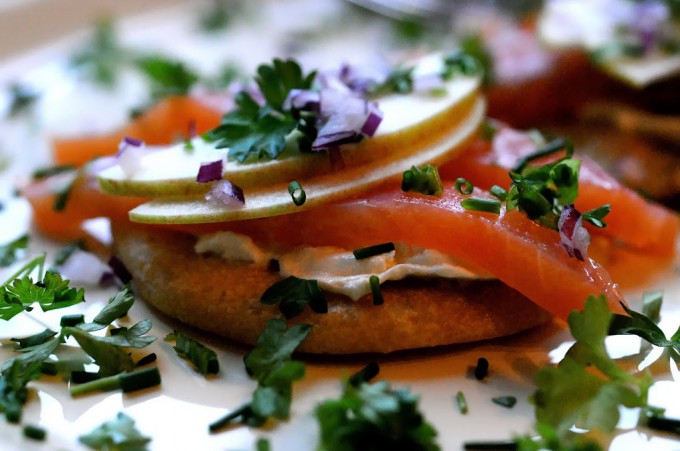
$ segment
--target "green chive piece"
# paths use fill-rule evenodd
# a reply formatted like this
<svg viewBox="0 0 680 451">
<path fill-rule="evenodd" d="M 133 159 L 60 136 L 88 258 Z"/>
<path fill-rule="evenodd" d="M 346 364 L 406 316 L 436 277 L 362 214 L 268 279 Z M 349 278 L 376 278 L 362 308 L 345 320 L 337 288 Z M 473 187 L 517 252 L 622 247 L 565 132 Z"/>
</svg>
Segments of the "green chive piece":
<svg viewBox="0 0 680 451">
<path fill-rule="evenodd" d="M 662 431 L 672 432 L 676 433 L 680 433 L 680 420 L 657 415 L 648 415 L 646 426 L 652 429 Z"/>
<path fill-rule="evenodd" d="M 493 185 L 489 190 L 491 194 L 497 198 L 502 201 L 505 201 L 507 197 L 508 193 L 505 189 L 497 185 Z"/>
<path fill-rule="evenodd" d="M 39 426 L 31 425 L 25 425 L 23 429 L 23 433 L 24 437 L 39 441 L 44 441 L 47 435 L 47 431 Z"/>
<path fill-rule="evenodd" d="M 97 373 L 84 371 L 71 371 L 70 382 L 74 384 L 81 384 L 90 382 L 95 380 L 102 379 Z"/>
<path fill-rule="evenodd" d="M 71 386 L 69 391 L 72 397 L 98 391 L 110 391 L 120 389 L 124 392 L 127 393 L 159 385 L 161 382 L 161 377 L 157 367 L 155 366 L 129 372 L 125 372 L 117 375 L 106 377 L 78 385 Z"/>
<path fill-rule="evenodd" d="M 455 187 L 456 189 L 459 193 L 467 195 L 472 193 L 474 189 L 474 188 L 473 184 L 466 179 L 462 177 L 458 177 L 455 183 Z"/>
<path fill-rule="evenodd" d="M 60 327 L 73 327 L 79 324 L 84 322 L 84 314 L 72 314 L 70 315 L 65 315 L 61 317 L 60 322 Z"/>
<path fill-rule="evenodd" d="M 456 394 L 455 398 L 458 409 L 461 414 L 467 414 L 468 412 L 468 405 L 465 397 L 462 391 L 458 391 Z"/>
<path fill-rule="evenodd" d="M 377 306 L 378 305 L 382 305 L 384 301 L 381 290 L 379 277 L 375 275 L 370 275 L 369 282 L 373 298 L 373 304 Z"/>
<path fill-rule="evenodd" d="M 390 242 L 380 244 L 376 245 L 358 249 L 354 250 L 353 254 L 357 260 L 365 259 L 368 258 L 385 253 L 390 252 L 395 250 L 394 243 Z"/>
<path fill-rule="evenodd" d="M 551 155 L 565 149 L 567 152 L 567 156 L 571 156 L 573 153 L 573 144 L 569 141 L 563 138 L 558 138 L 551 141 L 541 148 L 529 155 L 519 160 L 511 172 L 521 173 L 529 163 L 540 158 Z"/>
<path fill-rule="evenodd" d="M 470 210 L 486 212 L 500 214 L 501 208 L 501 201 L 496 199 L 488 199 L 476 197 L 470 197 L 461 201 L 461 205 L 466 209 Z"/>
<path fill-rule="evenodd" d="M 494 403 L 503 407 L 510 408 L 514 407 L 517 402 L 517 398 L 513 396 L 502 396 L 498 397 L 491 398 Z"/>
<path fill-rule="evenodd" d="M 443 194 L 443 185 L 436 166 L 426 165 L 419 169 L 414 166 L 403 173 L 401 188 L 403 192 L 414 191 L 425 195 L 440 196 Z"/>
<path fill-rule="evenodd" d="M 259 451 L 271 451 L 271 446 L 269 440 L 265 438 L 259 438 L 256 443 L 256 450 Z"/>
<path fill-rule="evenodd" d="M 488 374 L 489 367 L 489 363 L 487 359 L 483 357 L 478 359 L 474 372 L 475 378 L 478 380 L 483 380 Z"/>
<path fill-rule="evenodd" d="M 246 403 L 231 412 L 220 419 L 209 425 L 209 432 L 215 432 L 221 429 L 237 422 L 242 419 L 242 417 L 249 415 L 252 411 L 250 403 Z"/>
<path fill-rule="evenodd" d="M 288 191 L 290 194 L 295 205 L 300 206 L 304 204 L 306 200 L 306 194 L 300 183 L 296 181 L 292 181 L 288 187 Z"/>
<path fill-rule="evenodd" d="M 375 362 L 371 362 L 348 378 L 348 381 L 350 385 L 357 387 L 362 383 L 368 382 L 378 375 L 380 370 L 379 364 Z"/>
<path fill-rule="evenodd" d="M 601 228 L 605 228 L 606 224 L 604 221 L 604 217 L 609 214 L 611 208 L 610 204 L 606 204 L 591 210 L 587 211 L 582 214 L 583 221 L 585 221 L 597 227 Z"/>
<path fill-rule="evenodd" d="M 467 451 L 514 451 L 518 449 L 517 442 L 509 440 L 511 441 L 495 441 L 473 442 L 464 442 L 464 450 Z"/>
</svg>

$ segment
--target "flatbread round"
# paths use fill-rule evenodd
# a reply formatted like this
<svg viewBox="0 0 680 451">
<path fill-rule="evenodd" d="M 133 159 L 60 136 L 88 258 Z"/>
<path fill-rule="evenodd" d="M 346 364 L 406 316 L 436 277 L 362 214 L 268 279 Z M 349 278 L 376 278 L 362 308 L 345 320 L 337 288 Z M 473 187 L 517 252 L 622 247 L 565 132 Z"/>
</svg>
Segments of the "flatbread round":
<svg viewBox="0 0 680 451">
<path fill-rule="evenodd" d="M 313 313 L 309 308 L 289 322 L 312 324 L 312 331 L 299 348 L 303 352 L 332 354 L 385 353 L 399 350 L 475 341 L 514 334 L 548 321 L 550 315 L 517 292 L 498 281 L 466 281 L 413 278 L 381 285 L 385 304 L 375 307 L 370 294 L 356 301 L 335 293 L 325 293 L 329 308 L 326 314 Z M 185 323 L 242 343 L 254 344 L 269 319 L 282 316 L 277 306 L 261 304 L 259 300 L 263 292 L 281 277 L 277 273 L 260 266 L 227 262 L 216 256 L 196 254 L 193 249 L 196 239 L 192 235 L 149 227 L 126 224 L 114 225 L 114 251 L 133 276 L 133 284 L 139 295 L 162 312 Z"/>
</svg>

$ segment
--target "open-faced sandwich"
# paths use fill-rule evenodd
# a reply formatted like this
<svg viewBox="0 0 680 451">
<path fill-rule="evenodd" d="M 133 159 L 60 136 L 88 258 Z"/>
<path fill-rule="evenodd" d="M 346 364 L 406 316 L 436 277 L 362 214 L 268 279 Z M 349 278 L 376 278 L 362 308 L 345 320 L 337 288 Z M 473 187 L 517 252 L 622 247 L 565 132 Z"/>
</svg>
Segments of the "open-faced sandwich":
<svg viewBox="0 0 680 451">
<path fill-rule="evenodd" d="M 268 320 L 280 316 L 314 326 L 300 350 L 315 353 L 389 352 L 404 349 L 474 341 L 513 334 L 581 308 L 588 295 L 605 295 L 614 311 L 624 299 L 605 269 L 587 254 L 591 230 L 610 245 L 666 255 L 673 254 L 679 223 L 675 216 L 624 188 L 591 161 L 576 158 L 568 141 L 518 131 L 486 120 L 478 67 L 464 54 L 429 57 L 379 77 L 348 65 L 333 73 L 305 74 L 295 62 L 277 60 L 258 69 L 257 85 L 236 94 L 235 108 L 203 136 L 190 136 L 173 146 L 153 147 L 140 126 L 138 135 L 122 138 L 117 156 L 97 160 L 77 172 L 60 174 L 61 182 L 49 179 L 33 184 L 25 193 L 36 209 L 36 224 L 54 237 L 76 238 L 80 220 L 100 216 L 112 219 L 113 253 L 128 271 L 139 295 L 163 312 L 186 323 L 240 342 L 254 343 Z M 62 212 L 53 212 L 54 192 L 69 194 Z"/>
</svg>

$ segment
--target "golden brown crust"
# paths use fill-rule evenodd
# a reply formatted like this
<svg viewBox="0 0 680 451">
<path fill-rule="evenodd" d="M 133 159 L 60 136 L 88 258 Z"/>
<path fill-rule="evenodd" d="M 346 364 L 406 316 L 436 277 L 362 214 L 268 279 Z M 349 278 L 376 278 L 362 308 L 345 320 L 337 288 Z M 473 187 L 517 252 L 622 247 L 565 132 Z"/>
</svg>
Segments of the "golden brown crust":
<svg viewBox="0 0 680 451">
<path fill-rule="evenodd" d="M 342 295 L 326 293 L 330 311 L 326 314 L 316 314 L 308 308 L 292 321 L 314 325 L 311 333 L 301 346 L 300 351 L 313 353 L 346 354 L 376 352 L 385 353 L 398 350 L 467 342 L 509 335 L 539 325 L 550 318 L 548 314 L 514 290 L 497 281 L 462 282 L 446 280 L 411 280 L 383 284 L 384 305 L 374 307 L 369 294 L 355 303 Z M 218 257 L 197 255 L 193 250 L 194 238 L 190 235 L 147 227 L 114 224 L 115 252 L 132 274 L 135 288 L 140 296 L 164 313 L 183 322 L 239 342 L 254 344 L 269 319 L 281 316 L 276 306 L 264 305 L 259 302 L 260 294 L 281 277 L 267 269 L 251 265 L 226 263 Z"/>
</svg>

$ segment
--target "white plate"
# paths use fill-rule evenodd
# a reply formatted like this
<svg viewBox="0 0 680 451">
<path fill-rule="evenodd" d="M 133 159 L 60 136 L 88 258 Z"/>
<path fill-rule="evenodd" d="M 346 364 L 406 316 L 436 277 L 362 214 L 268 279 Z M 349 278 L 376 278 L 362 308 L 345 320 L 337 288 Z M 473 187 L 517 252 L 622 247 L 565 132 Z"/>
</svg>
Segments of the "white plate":
<svg viewBox="0 0 680 451">
<path fill-rule="evenodd" d="M 45 378 L 32 384 L 31 396 L 24 413 L 24 422 L 42 425 L 49 433 L 46 443 L 31 442 L 21 437 L 21 428 L 0 420 L 1 449 L 81 449 L 76 438 L 123 411 L 134 419 L 139 430 L 153 438 L 151 449 L 252 449 L 256 437 L 270 437 L 273 450 L 315 449 L 317 428 L 312 412 L 317 402 L 340 395 L 340 379 L 375 359 L 382 365 L 380 377 L 398 387 L 407 386 L 421 397 L 421 407 L 427 419 L 436 427 L 442 449 L 461 449 L 464 440 L 505 440 L 530 431 L 534 411 L 527 399 L 533 390 L 532 375 L 537 368 L 557 359 L 564 352 L 571 337 L 563 324 L 557 322 L 518 336 L 482 343 L 400 353 L 388 356 L 307 358 L 307 377 L 295 386 L 292 419 L 266 431 L 242 427 L 212 435 L 207 430 L 208 424 L 250 399 L 255 383 L 246 375 L 241 358 L 246 349 L 194 331 L 195 336 L 218 351 L 222 370 L 218 376 L 206 378 L 196 374 L 162 339 L 170 330 L 183 326 L 150 310 L 139 301 L 123 324 L 131 324 L 149 317 L 155 322 L 151 333 L 160 338 L 148 351 L 156 352 L 163 379 L 162 387 L 127 396 L 114 392 L 70 399 L 66 384 L 56 378 Z M 0 10 L 0 31 L 13 27 L 15 47 L 0 47 L 0 54 L 5 58 L 0 67 L 0 84 L 19 79 L 46 88 L 52 102 L 63 106 L 54 114 L 40 115 L 35 121 L 50 130 L 78 132 L 89 112 L 85 109 L 67 110 L 66 101 L 78 92 L 63 73 L 63 60 L 85 36 L 80 27 L 90 23 L 102 6 L 126 14 L 119 26 L 127 43 L 172 51 L 208 70 L 215 69 L 215 61 L 235 47 L 248 50 L 240 53 L 244 66 L 251 67 L 283 51 L 285 34 L 291 30 L 306 31 L 313 17 L 323 17 L 338 29 L 354 26 L 332 21 L 337 2 L 305 2 L 312 10 L 301 8 L 301 1 L 274 4 L 263 12 L 266 20 L 276 24 L 262 34 L 250 23 L 236 24 L 223 38 L 230 46 L 192 34 L 196 6 L 172 1 L 127 2 L 71 0 L 58 3 L 43 1 L 19 3 Z M 663 324 L 671 328 L 680 322 L 680 291 L 675 262 L 660 262 L 648 257 L 621 255 L 620 265 L 614 271 L 634 303 L 645 289 L 666 289 Z M 303 59 L 337 60 L 339 55 L 368 57 L 372 41 L 388 32 L 382 27 L 372 27 L 359 33 L 351 33 L 353 41 L 330 39 L 303 51 Z M 27 144 L 0 151 L 13 159 L 13 165 L 0 179 L 2 199 L 33 165 L 47 161 L 47 147 L 42 139 L 27 138 Z M 610 449 L 679 449 L 680 443 L 671 437 L 638 430 L 628 421 L 614 437 Z M 49 326 L 57 330 L 62 311 L 45 314 L 35 310 L 29 315 L 23 315 L 0 325 L 0 339 L 30 334 Z M 680 417 L 680 385 L 677 370 L 674 375 L 657 375 L 668 381 L 656 385 L 650 397 L 653 404 L 668 408 L 668 415 Z M 0 214 L 0 242 L 5 243 L 28 224 L 28 210 L 22 201 L 11 201 Z M 91 318 L 114 291 L 88 289 L 87 303 L 69 310 L 69 314 L 79 311 Z M 110 115 L 95 124 L 100 128 L 112 127 L 123 120 L 127 105 L 109 107 Z M 471 368 L 482 355 L 490 361 L 490 376 L 481 383 L 471 376 Z M 493 404 L 491 398 L 503 395 L 515 395 L 519 401 L 512 410 Z M 461 416 L 453 398 L 458 391 L 465 392 L 470 413 Z M 51 32 L 38 37 L 30 35 L 40 21 L 55 22 Z M 36 238 L 30 251 L 55 250 L 56 245 Z M 10 347 L 0 349 L 2 362 L 12 355 Z M 131 16 L 145 7 L 159 8 L 143 15 Z M 623 343 L 635 353 L 635 339 Z M 17 17 L 34 25 L 18 26 Z M 4 123 L 3 130 L 24 126 Z M 6 269 L 0 275 L 2 281 L 10 271 Z M 76 117 L 61 123 L 65 115 Z"/>
</svg>

